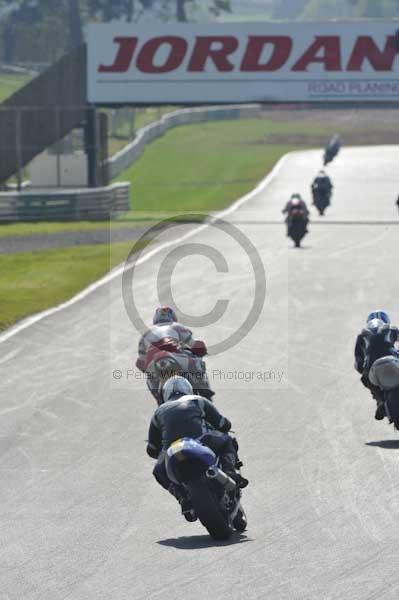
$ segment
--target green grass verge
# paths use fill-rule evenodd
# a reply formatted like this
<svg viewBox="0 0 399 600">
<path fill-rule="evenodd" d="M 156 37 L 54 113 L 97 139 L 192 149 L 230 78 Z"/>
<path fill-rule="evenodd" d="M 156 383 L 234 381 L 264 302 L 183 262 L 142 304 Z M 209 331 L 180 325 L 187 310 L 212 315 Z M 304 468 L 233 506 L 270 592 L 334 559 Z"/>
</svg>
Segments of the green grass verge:
<svg viewBox="0 0 399 600">
<path fill-rule="evenodd" d="M 0 74 L 0 102 L 2 102 L 10 96 L 21 87 L 25 85 L 31 78 L 30 76 L 26 75 Z"/>
<path fill-rule="evenodd" d="M 141 159 L 118 177 L 119 181 L 130 181 L 132 186 L 134 210 L 122 216 L 122 220 L 144 218 L 150 214 L 169 212 L 208 212 L 224 208 L 237 198 L 251 190 L 254 186 L 272 167 L 284 153 L 300 148 L 294 144 L 267 144 L 267 135 L 280 134 L 295 135 L 300 134 L 309 136 L 309 125 L 300 122 L 282 123 L 274 122 L 268 119 L 253 119 L 236 121 L 214 122 L 180 127 L 170 131 L 149 146 Z M 313 134 L 328 135 L 328 129 L 314 128 Z"/>
<path fill-rule="evenodd" d="M 110 268 L 124 261 L 133 247 L 137 249 L 143 248 L 143 244 L 128 242 L 109 245 L 93 245 L 70 248 L 5 255 L 0 255 L 0 295 L 1 301 L 0 330 L 3 330 L 25 317 L 44 310 L 70 299 L 76 293 L 108 272 Z"/>
</svg>

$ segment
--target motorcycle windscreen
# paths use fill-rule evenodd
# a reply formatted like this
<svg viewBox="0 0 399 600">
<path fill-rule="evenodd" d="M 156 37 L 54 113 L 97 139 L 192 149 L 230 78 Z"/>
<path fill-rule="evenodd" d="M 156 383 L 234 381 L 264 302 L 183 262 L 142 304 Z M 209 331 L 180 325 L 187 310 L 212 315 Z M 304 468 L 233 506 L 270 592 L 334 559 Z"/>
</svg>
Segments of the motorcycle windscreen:
<svg viewBox="0 0 399 600">
<path fill-rule="evenodd" d="M 169 479 L 176 483 L 184 483 L 197 475 L 202 473 L 209 467 L 215 465 L 217 460 L 215 454 L 210 448 L 191 438 L 182 438 L 174 442 L 167 450 L 165 461 L 166 471 Z"/>
</svg>

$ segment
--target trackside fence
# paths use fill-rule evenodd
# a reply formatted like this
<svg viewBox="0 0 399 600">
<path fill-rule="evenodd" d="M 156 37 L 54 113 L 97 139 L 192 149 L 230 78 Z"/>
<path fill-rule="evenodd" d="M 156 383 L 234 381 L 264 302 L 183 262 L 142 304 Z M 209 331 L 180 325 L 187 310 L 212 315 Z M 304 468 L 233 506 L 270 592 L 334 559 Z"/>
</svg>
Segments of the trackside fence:
<svg viewBox="0 0 399 600">
<path fill-rule="evenodd" d="M 109 186 L 101 188 L 54 190 L 40 190 L 17 192 L 0 192 L 0 222 L 13 222 L 22 221 L 26 222 L 41 221 L 108 220 L 130 209 L 129 191 L 130 183 L 116 183 Z"/>
</svg>

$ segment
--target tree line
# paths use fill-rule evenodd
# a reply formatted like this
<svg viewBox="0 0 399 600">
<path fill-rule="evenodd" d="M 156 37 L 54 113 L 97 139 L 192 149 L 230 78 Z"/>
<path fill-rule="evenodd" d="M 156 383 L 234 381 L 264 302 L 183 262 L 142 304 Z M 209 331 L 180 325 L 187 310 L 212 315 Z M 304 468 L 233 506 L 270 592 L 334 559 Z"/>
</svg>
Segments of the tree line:
<svg viewBox="0 0 399 600">
<path fill-rule="evenodd" d="M 310 19 L 349 18 L 370 18 L 399 17 L 399 0 L 272 0 L 273 17 L 279 19 Z"/>
<path fill-rule="evenodd" d="M 0 52 L 3 62 L 9 64 L 20 62 L 52 63 L 70 49 L 80 44 L 83 40 L 85 26 L 89 21 L 106 22 L 117 20 L 129 22 L 136 22 L 149 13 L 153 19 L 163 21 L 176 21 L 185 22 L 192 19 L 200 8 L 212 19 L 224 12 L 231 12 L 230 0 L 177 0 L 59 0 L 55 4 L 54 0 L 0 0 L 0 12 L 3 16 L 0 26 L 1 30 L 1 45 Z"/>
<path fill-rule="evenodd" d="M 57 0 L 0 0 L 0 61 L 9 64 L 21 62 L 40 63 L 52 63 L 67 51 L 81 43 L 84 37 L 85 26 L 89 21 L 108 22 L 115 20 L 130 22 L 137 22 L 149 15 L 153 20 L 186 22 L 192 20 L 217 17 L 231 11 L 231 0 Z M 272 18 L 277 19 L 306 19 L 399 17 L 399 0 L 265 0 L 265 9 L 272 7 Z"/>
</svg>

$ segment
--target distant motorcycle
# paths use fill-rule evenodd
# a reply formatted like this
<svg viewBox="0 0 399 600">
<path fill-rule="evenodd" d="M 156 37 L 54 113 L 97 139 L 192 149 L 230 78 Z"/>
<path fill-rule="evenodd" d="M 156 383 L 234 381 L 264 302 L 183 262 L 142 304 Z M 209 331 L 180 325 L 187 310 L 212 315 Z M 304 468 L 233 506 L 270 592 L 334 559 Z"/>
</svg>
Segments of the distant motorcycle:
<svg viewBox="0 0 399 600">
<path fill-rule="evenodd" d="M 294 242 L 296 247 L 300 247 L 301 242 L 303 238 L 307 232 L 307 223 L 308 221 L 303 209 L 299 208 L 295 208 L 290 211 L 288 220 L 287 224 L 288 230 L 288 235 Z"/>
<path fill-rule="evenodd" d="M 385 356 L 375 361 L 372 366 L 369 373 L 369 378 L 372 384 L 376 386 L 382 391 L 384 399 L 385 412 L 391 424 L 394 424 L 395 428 L 399 431 L 399 359 L 392 356 Z"/>
<path fill-rule="evenodd" d="M 318 189 L 319 188 L 312 188 L 313 200 L 314 205 L 315 205 L 319 212 L 320 216 L 323 216 L 325 211 L 330 204 L 331 195 L 332 195 L 331 191 Z"/>
<path fill-rule="evenodd" d="M 333 160 L 339 152 L 341 147 L 341 143 L 340 138 L 338 135 L 334 135 L 328 143 L 324 153 L 324 157 L 323 161 L 325 166 L 329 163 L 333 161 Z"/>
<path fill-rule="evenodd" d="M 234 531 L 243 532 L 247 526 L 247 520 L 241 504 L 241 491 L 233 480 L 221 470 L 217 456 L 210 448 L 191 438 L 183 438 L 174 442 L 167 450 L 165 460 L 166 471 L 170 480 L 175 483 L 185 487 L 196 515 L 214 540 L 227 540 Z"/>
</svg>

